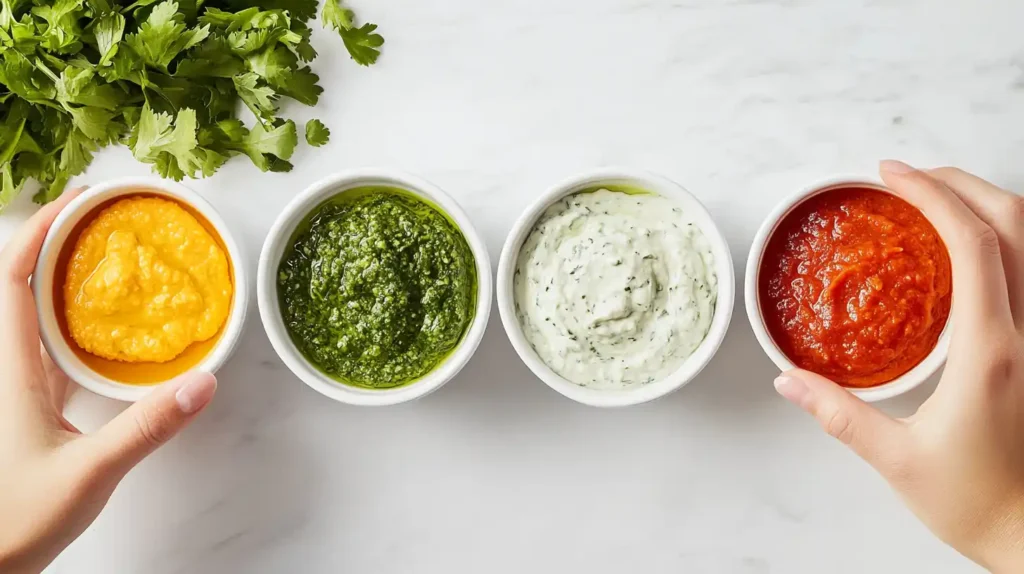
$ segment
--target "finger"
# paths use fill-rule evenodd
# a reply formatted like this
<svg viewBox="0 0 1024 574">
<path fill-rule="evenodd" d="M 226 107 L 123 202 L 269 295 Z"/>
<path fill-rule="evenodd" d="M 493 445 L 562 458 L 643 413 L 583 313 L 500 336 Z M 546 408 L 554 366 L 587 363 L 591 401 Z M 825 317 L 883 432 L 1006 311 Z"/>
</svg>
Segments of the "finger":
<svg viewBox="0 0 1024 574">
<path fill-rule="evenodd" d="M 800 370 L 784 372 L 775 382 L 775 386 L 780 395 L 812 415 L 826 432 L 846 445 L 885 476 L 892 476 L 901 462 L 908 433 L 904 425 L 864 402 L 834 382 L 811 372 Z"/>
<path fill-rule="evenodd" d="M 60 211 L 86 188 L 82 187 L 66 191 L 56 200 L 44 206 L 37 211 L 8 242 L 0 254 L 0 277 L 10 281 L 23 283 L 27 281 L 33 271 L 39 251 L 47 232 Z"/>
<path fill-rule="evenodd" d="M 52 359 L 45 349 L 40 344 L 43 367 L 47 383 L 48 390 L 55 410 L 58 414 L 62 414 L 65 406 L 67 402 L 70 380 L 68 376 Z"/>
<path fill-rule="evenodd" d="M 995 231 L 999 238 L 1001 256 L 1007 284 L 1010 308 L 1018 330 L 1024 331 L 1024 198 L 978 177 L 956 168 L 939 168 L 927 172 L 939 181 L 944 183 L 974 212 Z"/>
<path fill-rule="evenodd" d="M 215 376 L 195 370 L 157 388 L 143 400 L 136 403 L 87 439 L 93 443 L 93 462 L 105 472 L 112 472 L 119 476 L 125 474 L 150 454 L 168 441 L 189 424 L 212 400 L 217 386 Z"/>
<path fill-rule="evenodd" d="M 38 357 L 39 333 L 34 299 L 28 284 L 28 279 L 35 265 L 44 237 L 60 210 L 80 193 L 79 189 L 66 192 L 56 201 L 43 207 L 26 222 L 0 253 L 0 334 L 0 347 L 6 351 L 5 356 L 14 358 L 13 364 L 5 365 L 7 378 L 19 381 L 35 381 L 40 374 Z"/>
<path fill-rule="evenodd" d="M 36 420 L 44 421 L 48 418 L 65 431 L 74 434 L 81 434 L 78 428 L 65 418 L 63 412 L 66 404 L 70 380 L 66 374 L 55 364 L 43 346 L 39 345 L 40 351 L 43 382 L 33 386 L 28 392 L 35 396 L 36 408 L 40 415 Z"/>
<path fill-rule="evenodd" d="M 920 210 L 934 226 L 949 250 L 952 266 L 954 300 L 952 314 L 960 336 L 976 337 L 983 333 L 1003 333 L 1014 330 L 1009 306 L 1006 279 L 1002 263 L 998 237 L 993 229 L 984 222 L 943 183 L 925 173 L 900 162 L 886 161 L 881 164 L 881 174 L 887 186 Z"/>
</svg>

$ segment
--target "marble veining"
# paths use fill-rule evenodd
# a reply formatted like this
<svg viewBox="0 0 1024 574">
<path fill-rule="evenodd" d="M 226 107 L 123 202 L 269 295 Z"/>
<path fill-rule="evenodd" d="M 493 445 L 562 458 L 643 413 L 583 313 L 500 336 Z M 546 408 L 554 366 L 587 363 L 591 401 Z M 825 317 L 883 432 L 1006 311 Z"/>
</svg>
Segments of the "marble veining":
<svg viewBox="0 0 1024 574">
<path fill-rule="evenodd" d="M 780 574 L 890 572 L 971 573 L 980 570 L 934 539 L 871 471 L 771 390 L 774 368 L 760 351 L 738 303 L 730 332 L 718 356 L 695 382 L 661 402 L 611 413 L 579 406 L 551 392 L 518 361 L 495 314 L 475 360 L 446 388 L 415 404 L 365 410 L 335 404 L 302 385 L 274 355 L 253 307 L 239 353 L 223 371 L 216 401 L 195 425 L 129 476 L 94 526 L 52 566 L 52 574 L 374 573 L 523 572 Z M 217 207 L 245 245 L 252 266 L 271 222 L 296 191 L 339 169 L 378 165 L 401 168 L 431 180 L 456 197 L 482 231 L 494 262 L 515 216 L 546 188 L 578 171 L 613 164 L 649 169 L 677 180 L 703 200 L 724 231 L 741 271 L 755 229 L 774 204 L 796 187 L 832 173 L 869 173 L 881 157 L 896 157 L 925 166 L 955 164 L 1024 191 L 1024 3 L 1013 0 L 534 0 L 351 1 L 361 14 L 376 21 L 389 42 L 378 66 L 362 70 L 348 61 L 336 37 L 316 31 L 325 95 L 316 111 L 290 105 L 287 113 L 299 121 L 318 116 L 333 130 L 330 146 L 299 151 L 291 174 L 260 174 L 247 161 L 234 160 L 211 179 L 188 183 Z M 78 183 L 148 173 L 124 148 L 103 151 Z M 73 400 L 68 418 L 88 430 L 111 418 L 122 406 L 81 392 Z M 1 240 L 31 211 L 23 200 L 0 218 Z M 928 395 L 926 387 L 884 406 L 908 414 Z"/>
</svg>

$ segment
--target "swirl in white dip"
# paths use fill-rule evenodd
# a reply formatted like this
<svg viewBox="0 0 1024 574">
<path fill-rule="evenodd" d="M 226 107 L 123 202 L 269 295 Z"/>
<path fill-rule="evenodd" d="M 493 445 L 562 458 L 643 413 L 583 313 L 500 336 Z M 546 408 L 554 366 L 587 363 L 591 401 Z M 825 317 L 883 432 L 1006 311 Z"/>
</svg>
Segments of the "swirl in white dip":
<svg viewBox="0 0 1024 574">
<path fill-rule="evenodd" d="M 566 379 L 581 386 L 603 389 L 621 389 L 660 380 L 678 369 L 708 335 L 717 300 L 717 281 L 711 248 L 701 230 L 675 201 L 654 194 L 631 194 L 604 189 L 567 196 L 545 210 L 521 248 L 514 276 L 515 309 L 527 340 L 550 368 Z"/>
</svg>

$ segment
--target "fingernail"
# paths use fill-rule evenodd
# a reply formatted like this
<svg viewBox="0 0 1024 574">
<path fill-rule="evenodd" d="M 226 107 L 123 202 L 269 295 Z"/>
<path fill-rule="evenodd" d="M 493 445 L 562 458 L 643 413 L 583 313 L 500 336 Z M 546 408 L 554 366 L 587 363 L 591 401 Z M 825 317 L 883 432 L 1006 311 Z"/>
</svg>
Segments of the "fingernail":
<svg viewBox="0 0 1024 574">
<path fill-rule="evenodd" d="M 211 401 L 217 386 L 216 378 L 212 374 L 196 372 L 185 376 L 189 379 L 177 392 L 175 397 L 181 410 L 184 414 L 193 414 L 205 406 Z"/>
<path fill-rule="evenodd" d="M 880 165 L 882 171 L 897 175 L 903 175 L 917 171 L 915 168 L 901 161 L 895 160 L 883 160 Z"/>
<path fill-rule="evenodd" d="M 804 381 L 784 375 L 775 379 L 774 384 L 777 392 L 782 396 L 794 404 L 801 405 L 804 398 L 809 394 L 809 390 Z"/>
</svg>

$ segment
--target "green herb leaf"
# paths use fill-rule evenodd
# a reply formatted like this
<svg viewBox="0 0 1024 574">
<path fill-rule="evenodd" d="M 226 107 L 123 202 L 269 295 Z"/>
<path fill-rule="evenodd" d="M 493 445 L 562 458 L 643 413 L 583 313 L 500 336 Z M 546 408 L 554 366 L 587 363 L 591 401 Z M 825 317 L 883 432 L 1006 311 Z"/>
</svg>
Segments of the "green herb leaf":
<svg viewBox="0 0 1024 574">
<path fill-rule="evenodd" d="M 261 85 L 259 75 L 250 72 L 232 78 L 238 95 L 255 116 L 264 122 L 272 122 L 277 110 L 274 101 L 278 96 L 273 89 L 265 85 Z"/>
<path fill-rule="evenodd" d="M 123 37 L 125 25 L 125 19 L 123 15 L 117 12 L 109 12 L 97 19 L 93 28 L 93 33 L 95 37 L 98 50 L 101 56 L 99 63 L 100 66 L 106 66 L 117 53 L 119 44 Z"/>
<path fill-rule="evenodd" d="M 84 106 L 80 107 L 71 107 L 67 108 L 73 119 L 75 126 L 88 137 L 101 143 L 105 144 L 115 139 L 120 131 L 119 127 L 114 124 L 115 113 L 101 108 Z"/>
<path fill-rule="evenodd" d="M 264 129 L 262 125 L 256 124 L 246 136 L 242 144 L 241 148 L 250 158 L 257 167 L 264 171 L 273 171 L 276 160 L 288 160 L 292 156 L 298 142 L 295 122 L 288 120 L 280 125 L 269 130 Z M 280 171 L 290 171 L 290 163 L 288 169 Z"/>
<path fill-rule="evenodd" d="M 359 65 L 368 66 L 376 63 L 380 52 L 379 47 L 383 45 L 384 41 L 383 37 L 375 32 L 377 24 L 364 24 L 363 26 L 346 31 L 341 34 L 343 41 L 351 56 Z"/>
<path fill-rule="evenodd" d="M 31 13 L 44 21 L 46 23 L 36 28 L 41 30 L 40 43 L 49 50 L 61 53 L 74 53 L 80 50 L 82 46 L 80 39 L 81 33 L 78 23 L 83 0 L 57 0 L 47 5 L 40 5 L 32 8 Z"/>
<path fill-rule="evenodd" d="M 307 66 L 304 68 L 293 70 L 282 87 L 282 93 L 306 105 L 313 106 L 317 104 L 320 96 L 323 92 L 323 88 L 318 85 L 319 80 L 319 76 L 312 72 L 311 68 Z"/>
<path fill-rule="evenodd" d="M 312 119 L 305 125 L 305 138 L 308 144 L 315 147 L 319 147 L 328 143 L 330 136 L 330 131 L 320 120 Z"/>
<path fill-rule="evenodd" d="M 326 0 L 323 7 L 322 16 L 324 25 L 332 27 L 338 30 L 348 30 L 354 27 L 354 12 L 343 5 L 341 0 Z"/>
<path fill-rule="evenodd" d="M 178 63 L 175 76 L 195 79 L 214 78 L 231 78 L 246 71 L 245 62 L 232 52 L 226 39 L 220 36 L 215 36 L 207 39 L 197 47 L 189 52 L 187 56 Z"/>
<path fill-rule="evenodd" d="M 379 48 L 384 44 L 384 39 L 381 35 L 376 33 L 377 24 L 367 23 L 359 27 L 355 27 L 355 16 L 353 12 L 342 4 L 342 0 L 326 0 L 323 7 L 322 18 L 324 26 L 336 30 L 340 35 L 352 59 L 361 65 L 366 66 L 374 64 L 378 59 L 380 52 Z"/>
<path fill-rule="evenodd" d="M 13 177 L 13 170 L 10 163 L 0 164 L 0 176 L 3 176 L 0 180 L 0 211 L 6 207 L 18 196 L 21 190 L 21 185 L 14 182 Z"/>
</svg>

